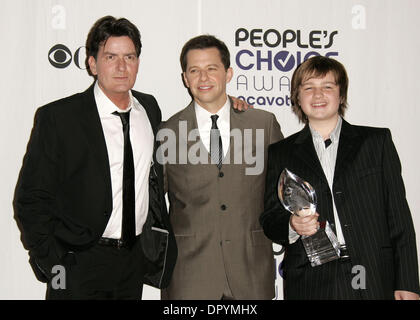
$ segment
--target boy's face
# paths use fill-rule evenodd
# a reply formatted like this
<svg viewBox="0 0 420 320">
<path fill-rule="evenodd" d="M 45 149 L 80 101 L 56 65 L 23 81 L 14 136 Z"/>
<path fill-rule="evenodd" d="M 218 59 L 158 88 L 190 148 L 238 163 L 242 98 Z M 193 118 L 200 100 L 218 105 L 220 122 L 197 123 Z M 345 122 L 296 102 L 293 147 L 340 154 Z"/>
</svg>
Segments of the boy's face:
<svg viewBox="0 0 420 320">
<path fill-rule="evenodd" d="M 304 113 L 308 118 L 309 122 L 330 121 L 337 121 L 339 106 L 341 102 L 340 95 L 340 89 L 336 82 L 333 72 L 328 72 L 324 77 L 307 77 L 302 83 L 299 88 L 298 101 Z"/>
</svg>

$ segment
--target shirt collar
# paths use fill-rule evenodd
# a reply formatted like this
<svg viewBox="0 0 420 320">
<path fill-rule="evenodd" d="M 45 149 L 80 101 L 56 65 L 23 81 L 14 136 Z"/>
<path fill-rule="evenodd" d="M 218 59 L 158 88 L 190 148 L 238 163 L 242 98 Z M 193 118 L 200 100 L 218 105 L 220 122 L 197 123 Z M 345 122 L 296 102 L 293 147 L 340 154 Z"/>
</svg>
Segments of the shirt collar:
<svg viewBox="0 0 420 320">
<path fill-rule="evenodd" d="M 211 124 L 211 116 L 214 115 L 202 107 L 196 102 L 194 102 L 194 106 L 196 114 L 198 127 L 200 128 L 204 124 L 210 122 Z M 218 124 L 222 123 L 220 122 L 225 122 L 230 123 L 230 100 L 231 99 L 227 98 L 225 104 L 216 113 L 219 117 L 217 121 Z"/>
<path fill-rule="evenodd" d="M 336 126 L 332 132 L 331 132 L 329 137 L 331 140 L 333 144 L 338 143 L 340 135 L 342 124 L 342 119 L 339 115 L 338 120 Z M 309 125 L 312 136 L 315 141 L 323 142 L 324 140 L 322 136 L 314 129 Z"/>
<path fill-rule="evenodd" d="M 117 107 L 105 94 L 99 86 L 97 80 L 94 87 L 94 93 L 95 99 L 100 117 L 101 118 L 109 117 L 113 116 L 113 112 L 117 111 L 118 112 L 127 112 L 131 110 L 132 108 L 136 108 L 138 107 L 136 101 L 131 92 L 131 89 L 129 92 L 130 101 L 129 99 L 129 105 L 127 109 L 123 110 Z"/>
</svg>

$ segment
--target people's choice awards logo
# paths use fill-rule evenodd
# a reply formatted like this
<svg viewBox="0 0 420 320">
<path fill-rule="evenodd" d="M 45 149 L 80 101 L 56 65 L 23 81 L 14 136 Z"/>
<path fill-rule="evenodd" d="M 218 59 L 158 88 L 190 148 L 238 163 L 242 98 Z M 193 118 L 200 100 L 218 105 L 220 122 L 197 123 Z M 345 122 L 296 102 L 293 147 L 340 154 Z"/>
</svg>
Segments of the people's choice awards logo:
<svg viewBox="0 0 420 320">
<path fill-rule="evenodd" d="M 234 60 L 238 71 L 233 83 L 236 87 L 238 96 L 249 104 L 261 106 L 291 106 L 290 93 L 291 79 L 293 72 L 297 66 L 311 57 L 319 55 L 330 57 L 335 57 L 339 54 L 333 47 L 338 34 L 338 30 L 294 30 L 288 29 L 281 31 L 274 29 L 252 29 L 240 28 L 235 31 L 235 44 L 236 50 Z"/>
</svg>

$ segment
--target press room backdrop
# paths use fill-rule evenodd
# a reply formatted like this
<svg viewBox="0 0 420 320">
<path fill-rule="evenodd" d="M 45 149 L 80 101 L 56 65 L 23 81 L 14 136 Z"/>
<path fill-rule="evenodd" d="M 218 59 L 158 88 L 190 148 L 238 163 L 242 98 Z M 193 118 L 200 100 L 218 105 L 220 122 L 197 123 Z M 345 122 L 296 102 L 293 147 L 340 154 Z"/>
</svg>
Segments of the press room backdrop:
<svg viewBox="0 0 420 320">
<path fill-rule="evenodd" d="M 12 203 L 13 193 L 32 125 L 35 108 L 54 100 L 84 90 L 93 82 L 84 69 L 84 44 L 89 29 L 96 20 L 105 15 L 127 18 L 137 25 L 142 35 L 143 48 L 137 82 L 134 89 L 155 95 L 159 103 L 165 120 L 188 104 L 191 99 L 182 83 L 178 57 L 183 44 L 192 37 L 204 33 L 213 34 L 225 41 L 230 50 L 234 76 L 228 87 L 229 94 L 241 97 L 256 107 L 273 112 L 281 125 L 284 135 L 288 136 L 301 128 L 290 108 L 290 82 L 293 71 L 298 64 L 313 55 L 328 55 L 342 62 L 347 68 L 350 80 L 348 110 L 345 118 L 352 123 L 390 128 L 401 160 L 408 199 L 418 235 L 420 231 L 419 163 L 420 155 L 418 142 L 420 75 L 418 55 L 420 48 L 420 38 L 416 32 L 419 26 L 420 1 L 416 0 L 194 0 L 121 0 L 117 2 L 109 0 L 2 0 L 0 15 L 0 71 L 0 104 L 2 109 L 0 117 L 1 182 L 0 187 L 0 258 L 0 299 L 43 299 L 46 286 L 36 281 L 28 263 L 28 256 L 20 241 L 20 235 L 13 217 Z M 149 287 L 144 292 L 144 299 L 159 299 L 159 291 Z M 281 246 L 273 246 L 278 268 L 282 260 Z M 278 299 L 282 298 L 281 274 L 277 274 L 276 286 Z M 416 245 L 420 247 L 419 234 Z"/>
</svg>

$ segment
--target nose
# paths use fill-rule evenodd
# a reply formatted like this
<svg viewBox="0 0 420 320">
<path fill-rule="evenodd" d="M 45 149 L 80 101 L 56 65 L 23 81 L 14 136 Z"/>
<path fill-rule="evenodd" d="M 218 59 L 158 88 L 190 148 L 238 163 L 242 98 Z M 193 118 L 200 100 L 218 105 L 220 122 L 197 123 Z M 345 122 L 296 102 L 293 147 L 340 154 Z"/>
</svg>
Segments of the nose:
<svg viewBox="0 0 420 320">
<path fill-rule="evenodd" d="M 200 80 L 203 81 L 207 80 L 208 76 L 207 71 L 203 70 L 204 71 L 200 71 L 200 75 L 198 76 L 200 76 Z"/>
<path fill-rule="evenodd" d="M 315 87 L 314 90 L 314 96 L 319 97 L 323 95 L 323 91 L 322 88 Z"/>
<path fill-rule="evenodd" d="M 120 71 L 125 71 L 127 66 L 126 63 L 125 59 L 118 59 L 117 65 L 117 69 Z"/>
</svg>

